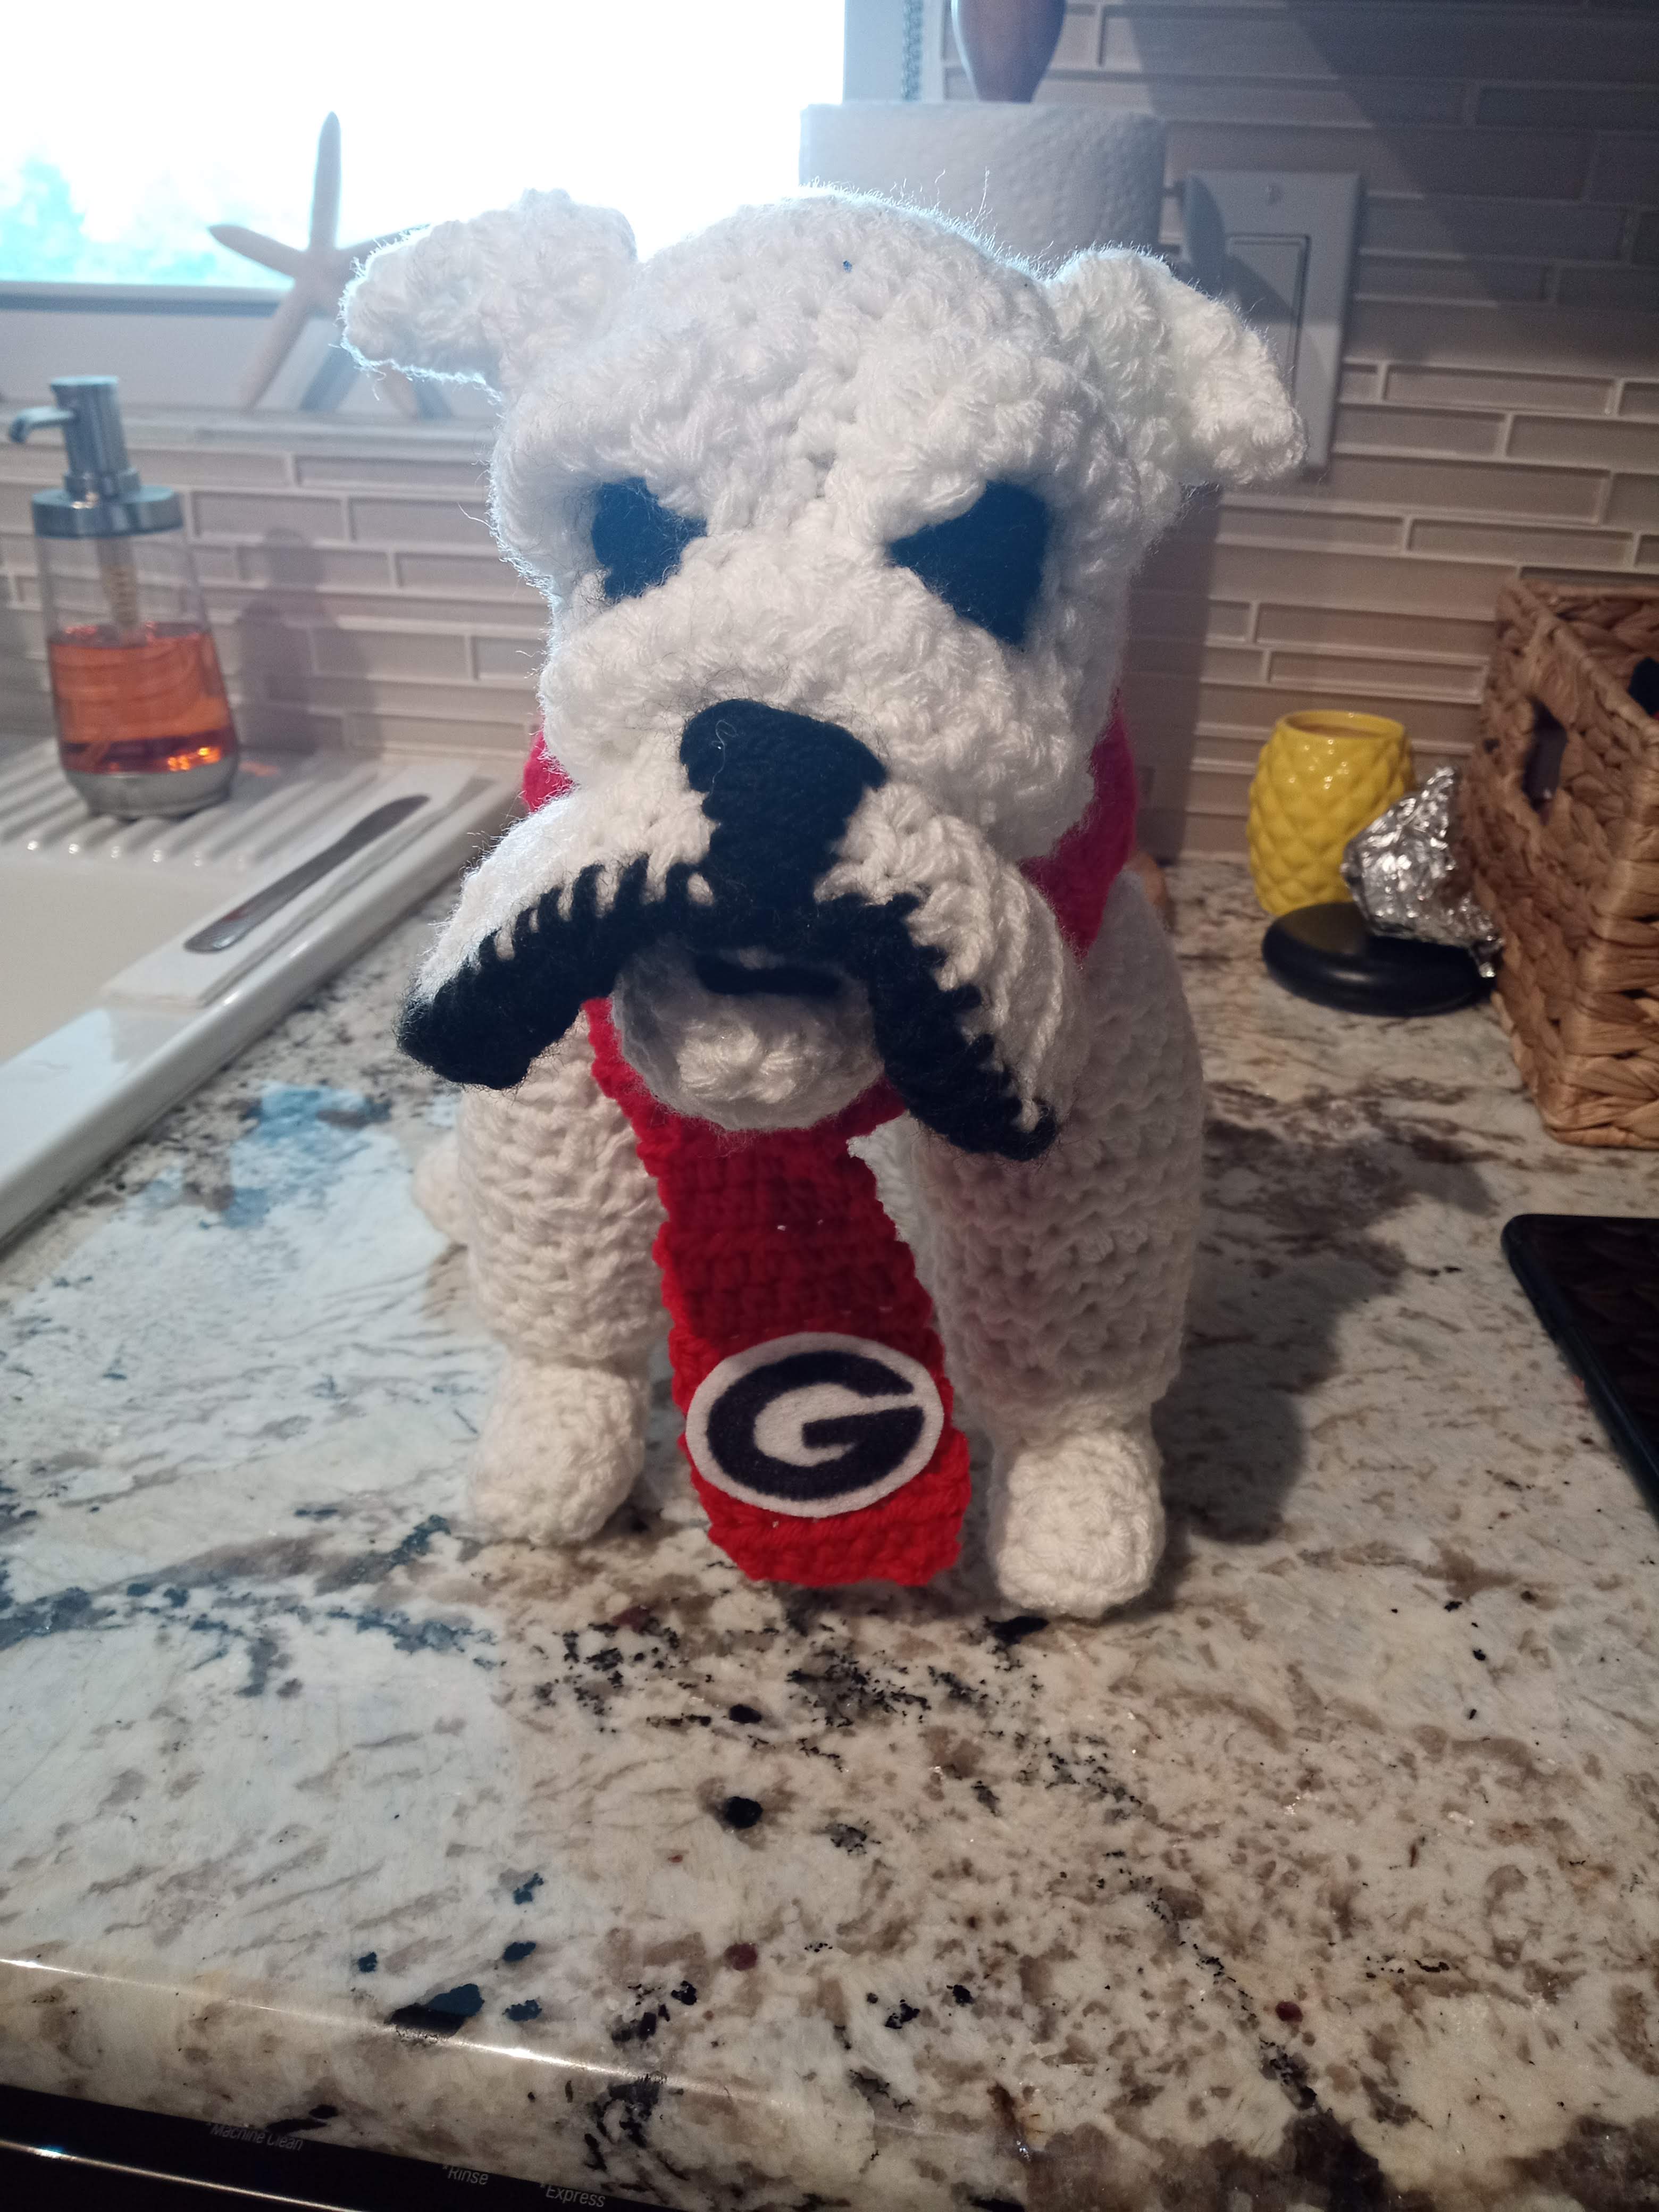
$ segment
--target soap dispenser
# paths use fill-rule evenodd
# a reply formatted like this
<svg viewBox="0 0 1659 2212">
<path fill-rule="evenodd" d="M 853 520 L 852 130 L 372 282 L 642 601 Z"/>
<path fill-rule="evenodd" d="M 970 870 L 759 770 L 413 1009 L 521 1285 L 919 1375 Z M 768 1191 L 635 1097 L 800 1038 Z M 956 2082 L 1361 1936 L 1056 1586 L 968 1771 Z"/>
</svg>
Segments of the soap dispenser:
<svg viewBox="0 0 1659 2212">
<path fill-rule="evenodd" d="M 31 501 L 61 764 L 92 811 L 124 817 L 186 815 L 224 796 L 237 770 L 238 744 L 224 683 L 183 527 L 182 503 L 174 491 L 142 483 L 130 462 L 112 376 L 81 376 L 53 380 L 54 406 L 25 410 L 10 423 L 9 438 L 21 444 L 36 428 L 62 428 L 69 465 L 61 489 L 40 490 Z"/>
</svg>

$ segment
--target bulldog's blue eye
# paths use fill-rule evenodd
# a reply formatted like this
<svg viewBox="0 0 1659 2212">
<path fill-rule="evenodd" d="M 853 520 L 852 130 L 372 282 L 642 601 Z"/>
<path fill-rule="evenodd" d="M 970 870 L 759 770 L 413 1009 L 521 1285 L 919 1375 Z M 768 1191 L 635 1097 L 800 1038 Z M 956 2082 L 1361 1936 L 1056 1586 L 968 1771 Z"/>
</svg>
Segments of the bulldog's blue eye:
<svg viewBox="0 0 1659 2212">
<path fill-rule="evenodd" d="M 892 542 L 887 550 L 893 562 L 911 571 L 958 615 L 1012 647 L 1024 645 L 1031 611 L 1041 586 L 1048 529 L 1048 512 L 1040 498 L 1024 487 L 993 482 L 969 510 L 949 521 L 931 525 Z"/>
<path fill-rule="evenodd" d="M 593 551 L 601 568 L 604 594 L 611 603 L 639 596 L 673 575 L 686 544 L 706 533 L 706 523 L 676 513 L 654 495 L 641 477 L 602 485 L 597 495 L 591 532 Z"/>
</svg>

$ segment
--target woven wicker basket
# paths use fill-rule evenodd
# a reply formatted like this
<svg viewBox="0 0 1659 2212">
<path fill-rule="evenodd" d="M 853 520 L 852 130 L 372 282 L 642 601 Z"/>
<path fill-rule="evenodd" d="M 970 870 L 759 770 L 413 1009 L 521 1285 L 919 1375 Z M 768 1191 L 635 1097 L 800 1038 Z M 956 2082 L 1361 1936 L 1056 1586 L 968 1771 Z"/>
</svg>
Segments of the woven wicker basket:
<svg viewBox="0 0 1659 2212">
<path fill-rule="evenodd" d="M 1496 644 L 1483 701 L 1483 737 L 1463 780 L 1460 811 L 1478 898 L 1502 927 L 1498 1003 L 1516 1062 L 1553 1137 L 1578 1145 L 1659 1148 L 1659 725 L 1639 709 L 1625 689 L 1637 661 L 1659 653 L 1659 589 L 1511 583 L 1498 599 Z"/>
</svg>

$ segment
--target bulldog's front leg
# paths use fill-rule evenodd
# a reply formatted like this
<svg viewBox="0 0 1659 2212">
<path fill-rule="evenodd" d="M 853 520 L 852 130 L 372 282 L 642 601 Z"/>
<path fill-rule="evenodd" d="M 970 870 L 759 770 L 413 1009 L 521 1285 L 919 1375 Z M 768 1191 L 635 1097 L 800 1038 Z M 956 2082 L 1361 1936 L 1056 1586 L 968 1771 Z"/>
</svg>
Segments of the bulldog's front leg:
<svg viewBox="0 0 1659 2212">
<path fill-rule="evenodd" d="M 1137 880 L 1125 876 L 1115 887 L 1085 971 L 1091 1043 L 1074 1108 L 1049 1151 L 1030 1164 L 966 1154 L 922 1131 L 914 1152 L 918 1193 L 930 1217 L 932 1280 L 951 1369 L 994 1443 L 994 1469 L 988 1540 L 992 1565 L 1006 1599 L 1030 1610 L 1092 1618 L 1141 1594 L 1153 1577 L 1164 1540 L 1158 1459 L 1147 1417 L 1176 1372 L 1197 1224 L 1202 1099 L 1197 1051 L 1172 955 Z"/>
<path fill-rule="evenodd" d="M 513 1091 L 466 1091 L 459 1120 L 459 1172 L 475 1295 L 487 1323 L 508 1356 L 473 1460 L 471 1497 L 477 1516 L 502 1534 L 538 1541 L 571 1542 L 593 1535 L 641 1474 L 647 1404 L 647 1360 L 665 1323 L 652 1245 L 662 1216 L 654 1186 L 640 1162 L 627 1119 L 596 1085 L 585 1022 L 540 1056 Z"/>
</svg>

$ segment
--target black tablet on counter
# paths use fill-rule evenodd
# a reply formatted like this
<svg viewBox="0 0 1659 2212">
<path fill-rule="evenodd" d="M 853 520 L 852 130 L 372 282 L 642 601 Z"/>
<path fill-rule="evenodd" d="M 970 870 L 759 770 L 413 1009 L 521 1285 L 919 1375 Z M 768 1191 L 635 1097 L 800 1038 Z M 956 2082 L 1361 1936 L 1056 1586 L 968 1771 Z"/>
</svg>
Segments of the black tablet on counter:
<svg viewBox="0 0 1659 2212">
<path fill-rule="evenodd" d="M 1656 1512 L 1659 1512 L 1659 1218 L 1530 1214 L 1511 1218 L 1501 1232 L 1504 1254 L 1546 1328 L 1583 1383 L 1590 1406 Z"/>
</svg>

